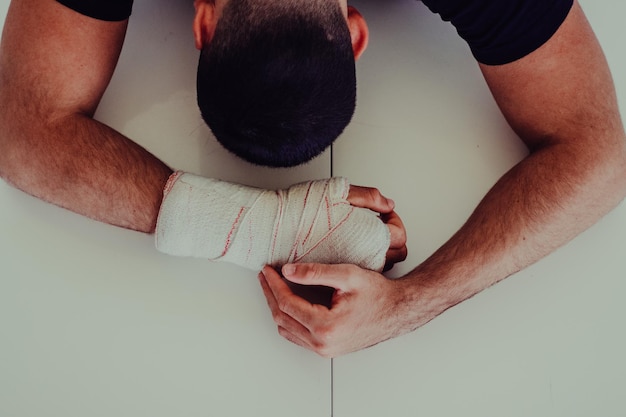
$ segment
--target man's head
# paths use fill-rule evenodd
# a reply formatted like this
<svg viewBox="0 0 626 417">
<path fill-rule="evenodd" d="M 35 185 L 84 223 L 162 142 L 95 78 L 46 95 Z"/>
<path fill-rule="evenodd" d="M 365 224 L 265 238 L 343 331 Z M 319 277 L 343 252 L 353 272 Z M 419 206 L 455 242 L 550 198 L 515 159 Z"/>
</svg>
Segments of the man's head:
<svg viewBox="0 0 626 417">
<path fill-rule="evenodd" d="M 198 103 L 203 117 L 217 138 L 227 150 L 253 163 L 272 166 L 292 166 L 308 161 L 322 152 L 341 134 L 353 115 L 356 98 L 355 58 L 363 52 L 367 43 L 367 27 L 358 12 L 339 0 L 196 0 L 196 18 L 194 24 L 197 45 L 201 50 L 197 82 Z"/>
</svg>

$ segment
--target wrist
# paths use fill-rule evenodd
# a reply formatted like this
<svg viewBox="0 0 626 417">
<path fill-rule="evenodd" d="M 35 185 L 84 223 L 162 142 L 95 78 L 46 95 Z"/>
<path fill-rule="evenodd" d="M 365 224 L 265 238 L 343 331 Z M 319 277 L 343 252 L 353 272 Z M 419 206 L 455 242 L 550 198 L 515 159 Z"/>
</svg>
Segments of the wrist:
<svg viewBox="0 0 626 417">
<path fill-rule="evenodd" d="M 466 292 L 462 285 L 455 283 L 455 278 L 450 271 L 443 271 L 435 272 L 422 270 L 419 265 L 415 270 L 397 280 L 402 289 L 398 291 L 401 296 L 400 304 L 404 310 L 403 314 L 407 319 L 407 325 L 413 330 L 426 324 L 450 308 L 475 294 Z"/>
</svg>

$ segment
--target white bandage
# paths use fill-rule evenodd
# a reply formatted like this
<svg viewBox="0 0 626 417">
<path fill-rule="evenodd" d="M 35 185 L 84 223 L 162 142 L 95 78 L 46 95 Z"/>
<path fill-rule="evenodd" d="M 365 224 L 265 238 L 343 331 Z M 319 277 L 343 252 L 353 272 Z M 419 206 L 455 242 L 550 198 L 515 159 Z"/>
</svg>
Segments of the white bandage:
<svg viewBox="0 0 626 417">
<path fill-rule="evenodd" d="M 271 191 L 201 177 L 187 173 L 177 172 L 171 176 L 166 186 L 156 228 L 156 245 L 158 250 L 171 255 L 200 257 L 212 260 L 223 260 L 258 271 L 266 264 L 278 266 L 288 263 L 304 262 L 325 263 L 352 263 L 371 270 L 382 270 L 390 243 L 390 231 L 375 212 L 352 206 L 347 200 L 349 184 L 344 177 L 300 183 L 285 190 Z"/>
</svg>

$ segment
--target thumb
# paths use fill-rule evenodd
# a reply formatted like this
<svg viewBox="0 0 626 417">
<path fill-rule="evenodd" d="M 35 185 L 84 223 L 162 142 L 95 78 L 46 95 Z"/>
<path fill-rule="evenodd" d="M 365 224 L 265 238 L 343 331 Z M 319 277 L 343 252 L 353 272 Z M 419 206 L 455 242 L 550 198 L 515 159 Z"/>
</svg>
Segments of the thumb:
<svg viewBox="0 0 626 417">
<path fill-rule="evenodd" d="M 378 213 L 389 213 L 393 211 L 395 207 L 394 201 L 382 195 L 379 190 L 375 188 L 350 185 L 349 193 L 347 199 L 350 204 L 356 207 L 365 208 L 372 210 Z"/>
<path fill-rule="evenodd" d="M 297 264 L 287 264 L 283 266 L 281 271 L 284 278 L 292 282 L 303 285 L 318 285 L 330 287 L 346 292 L 350 289 L 349 279 L 352 274 L 352 269 L 357 267 L 350 265 L 303 263 Z"/>
</svg>

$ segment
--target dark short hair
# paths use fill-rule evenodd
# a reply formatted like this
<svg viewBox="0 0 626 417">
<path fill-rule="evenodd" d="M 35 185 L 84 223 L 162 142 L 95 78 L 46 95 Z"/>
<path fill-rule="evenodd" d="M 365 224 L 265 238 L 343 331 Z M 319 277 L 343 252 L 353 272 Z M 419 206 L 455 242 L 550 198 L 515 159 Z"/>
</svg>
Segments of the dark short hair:
<svg viewBox="0 0 626 417">
<path fill-rule="evenodd" d="M 356 101 L 356 87 L 355 64 L 348 26 L 337 1 L 317 0 L 230 0 L 219 20 L 212 40 L 203 46 L 199 62 L 197 81 L 197 97 L 202 116 L 219 142 L 229 151 L 252 163 L 277 167 L 294 166 L 308 161 L 321 153 L 341 134 L 352 118 Z"/>
</svg>

